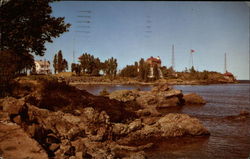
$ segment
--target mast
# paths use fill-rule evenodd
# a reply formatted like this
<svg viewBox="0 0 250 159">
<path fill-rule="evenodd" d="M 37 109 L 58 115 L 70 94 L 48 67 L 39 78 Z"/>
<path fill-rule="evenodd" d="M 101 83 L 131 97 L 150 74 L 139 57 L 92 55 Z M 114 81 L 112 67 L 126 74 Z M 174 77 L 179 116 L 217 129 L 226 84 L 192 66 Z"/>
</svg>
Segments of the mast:
<svg viewBox="0 0 250 159">
<path fill-rule="evenodd" d="M 227 70 L 227 61 L 226 52 L 224 55 L 224 71 L 226 74 Z"/>
</svg>

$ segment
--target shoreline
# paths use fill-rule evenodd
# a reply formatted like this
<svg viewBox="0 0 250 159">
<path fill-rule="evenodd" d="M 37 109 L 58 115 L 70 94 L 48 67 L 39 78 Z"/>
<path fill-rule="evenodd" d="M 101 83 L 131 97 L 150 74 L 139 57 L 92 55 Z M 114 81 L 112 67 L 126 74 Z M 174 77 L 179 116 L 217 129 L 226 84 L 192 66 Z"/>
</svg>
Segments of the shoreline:
<svg viewBox="0 0 250 159">
<path fill-rule="evenodd" d="M 78 85 L 156 85 L 161 84 L 165 83 L 163 84 L 174 85 L 206 85 L 223 84 L 239 84 L 240 82 L 209 82 L 191 81 L 179 82 L 175 81 L 177 82 L 69 82 L 69 84 L 73 86 Z"/>
</svg>

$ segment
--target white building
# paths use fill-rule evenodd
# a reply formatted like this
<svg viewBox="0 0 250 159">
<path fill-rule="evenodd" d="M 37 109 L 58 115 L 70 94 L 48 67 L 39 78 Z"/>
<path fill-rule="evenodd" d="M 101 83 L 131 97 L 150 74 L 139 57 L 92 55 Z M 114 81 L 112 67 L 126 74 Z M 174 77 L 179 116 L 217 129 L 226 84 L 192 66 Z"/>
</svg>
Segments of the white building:
<svg viewBox="0 0 250 159">
<path fill-rule="evenodd" d="M 156 58 L 155 58 L 151 56 L 151 57 L 146 60 L 146 64 L 147 62 L 150 66 L 150 71 L 148 77 L 150 78 L 154 78 L 154 72 L 153 68 L 156 64 L 159 74 L 160 78 L 163 78 L 163 75 L 161 69 L 160 70 L 161 64 L 161 60 L 159 56 Z"/>
<path fill-rule="evenodd" d="M 44 61 L 40 60 L 36 60 L 35 63 L 35 73 L 38 74 L 51 74 L 50 66 L 50 62 L 45 60 Z"/>
</svg>

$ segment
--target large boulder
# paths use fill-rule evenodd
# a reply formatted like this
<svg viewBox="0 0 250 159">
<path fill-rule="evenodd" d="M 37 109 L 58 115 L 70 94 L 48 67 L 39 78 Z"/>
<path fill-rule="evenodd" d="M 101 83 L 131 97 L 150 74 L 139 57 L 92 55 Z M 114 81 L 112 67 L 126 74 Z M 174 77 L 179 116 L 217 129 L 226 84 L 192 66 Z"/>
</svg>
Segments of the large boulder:
<svg viewBox="0 0 250 159">
<path fill-rule="evenodd" d="M 2 98 L 1 106 L 3 111 L 8 113 L 10 115 L 17 115 L 24 109 L 26 105 L 24 100 L 17 99 L 12 97 L 7 97 L 3 99 Z"/>
<path fill-rule="evenodd" d="M 111 99 L 115 99 L 119 101 L 125 102 L 129 101 L 133 101 L 138 97 L 139 97 L 138 91 L 136 90 L 119 90 L 115 91 L 109 94 L 109 98 Z"/>
<path fill-rule="evenodd" d="M 206 104 L 206 102 L 202 97 L 195 93 L 191 93 L 189 94 L 185 94 L 183 98 L 184 98 L 185 102 L 185 104 Z"/>
<path fill-rule="evenodd" d="M 165 137 L 171 137 L 189 135 L 205 135 L 209 134 L 209 131 L 201 124 L 197 118 L 190 117 L 189 115 L 185 114 L 178 114 L 170 113 L 163 117 L 159 119 L 160 120 L 156 123 L 160 128 L 161 133 L 162 131 L 162 136 Z"/>
<path fill-rule="evenodd" d="M 145 141 L 149 140 L 150 141 L 155 138 L 160 139 L 158 138 L 179 137 L 190 135 L 192 136 L 209 135 L 209 131 L 201 124 L 197 118 L 190 117 L 189 115 L 183 114 L 177 114 L 172 113 L 168 114 L 163 117 L 157 118 L 159 119 L 152 124 L 148 125 L 149 124 L 144 123 L 142 128 L 134 132 L 130 132 L 130 134 L 128 134 L 128 137 L 121 138 L 118 142 L 121 144 L 128 144 L 135 143 L 138 141 Z"/>
</svg>

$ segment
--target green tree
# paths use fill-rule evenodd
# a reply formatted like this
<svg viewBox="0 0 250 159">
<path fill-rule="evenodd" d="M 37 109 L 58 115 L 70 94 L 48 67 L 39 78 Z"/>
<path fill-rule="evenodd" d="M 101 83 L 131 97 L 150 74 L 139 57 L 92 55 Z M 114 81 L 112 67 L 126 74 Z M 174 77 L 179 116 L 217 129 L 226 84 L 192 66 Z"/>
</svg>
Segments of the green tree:
<svg viewBox="0 0 250 159">
<path fill-rule="evenodd" d="M 55 1 L 53 0 L 12 0 L 1 2 L 0 11 L 1 15 L 0 19 L 1 33 L 0 59 L 5 61 L 1 64 L 0 71 L 0 85 L 4 87 L 8 85 L 14 77 L 21 73 L 25 73 L 29 69 L 31 69 L 34 65 L 34 59 L 33 54 L 43 56 L 46 50 L 44 44 L 47 42 L 53 42 L 52 39 L 67 31 L 70 25 L 64 23 L 64 18 L 59 17 L 57 18 L 51 16 L 52 10 L 49 3 Z M 13 67 L 9 70 L 10 62 Z M 1 90 L 6 90 L 5 88 L 1 88 Z M 6 73 L 7 69 L 10 72 Z"/>
<path fill-rule="evenodd" d="M 99 75 L 100 70 L 101 70 L 103 65 L 102 64 L 99 58 L 95 58 L 94 56 L 87 53 L 83 53 L 79 58 L 79 63 L 80 61 L 81 68 L 85 74 L 86 73 L 92 75 Z"/>
<path fill-rule="evenodd" d="M 105 60 L 104 65 L 104 71 L 106 75 L 113 77 L 115 77 L 117 72 L 117 68 L 118 64 L 117 63 L 117 59 L 116 59 L 112 57 L 109 59 Z"/>
<path fill-rule="evenodd" d="M 58 62 L 57 64 L 58 61 L 57 54 L 55 54 L 53 62 L 54 72 L 56 75 L 58 68 L 57 70 Z"/>
<path fill-rule="evenodd" d="M 63 59 L 62 64 L 62 66 L 64 73 L 67 69 L 68 71 L 68 61 L 67 63 L 66 59 Z"/>
<path fill-rule="evenodd" d="M 63 70 L 63 57 L 61 49 L 60 52 L 59 50 L 57 57 L 58 55 L 57 62 L 57 67 L 58 73 L 62 72 Z"/>
<path fill-rule="evenodd" d="M 138 76 L 137 67 L 133 65 L 127 65 L 126 67 L 121 70 L 120 75 L 120 76 L 125 77 L 137 77 Z"/>
<path fill-rule="evenodd" d="M 77 76 L 78 75 L 79 76 L 81 72 L 81 68 L 79 64 L 72 63 L 71 66 L 71 72 L 75 72 Z"/>
<path fill-rule="evenodd" d="M 46 49 L 44 45 L 47 42 L 52 42 L 52 37 L 57 37 L 61 34 L 67 31 L 70 25 L 64 23 L 64 18 L 56 18 L 51 16 L 52 10 L 49 3 L 55 0 L 35 0 L 37 1 L 29 0 L 20 1 L 18 0 L 10 0 L 3 3 L 0 8 L 1 16 L 0 25 L 1 23 L 1 50 L 10 49 L 14 51 L 16 55 L 23 59 L 27 58 L 31 58 L 31 60 L 27 60 L 27 63 L 23 63 L 23 66 L 18 69 L 23 69 L 26 65 L 30 65 L 29 62 L 32 61 L 32 56 L 27 56 L 27 54 L 33 54 L 43 56 Z"/>
<path fill-rule="evenodd" d="M 141 60 L 139 62 L 139 77 L 142 81 L 144 78 L 145 70 L 144 66 L 146 65 L 144 64 L 145 62 L 143 58 L 141 58 Z"/>
</svg>

